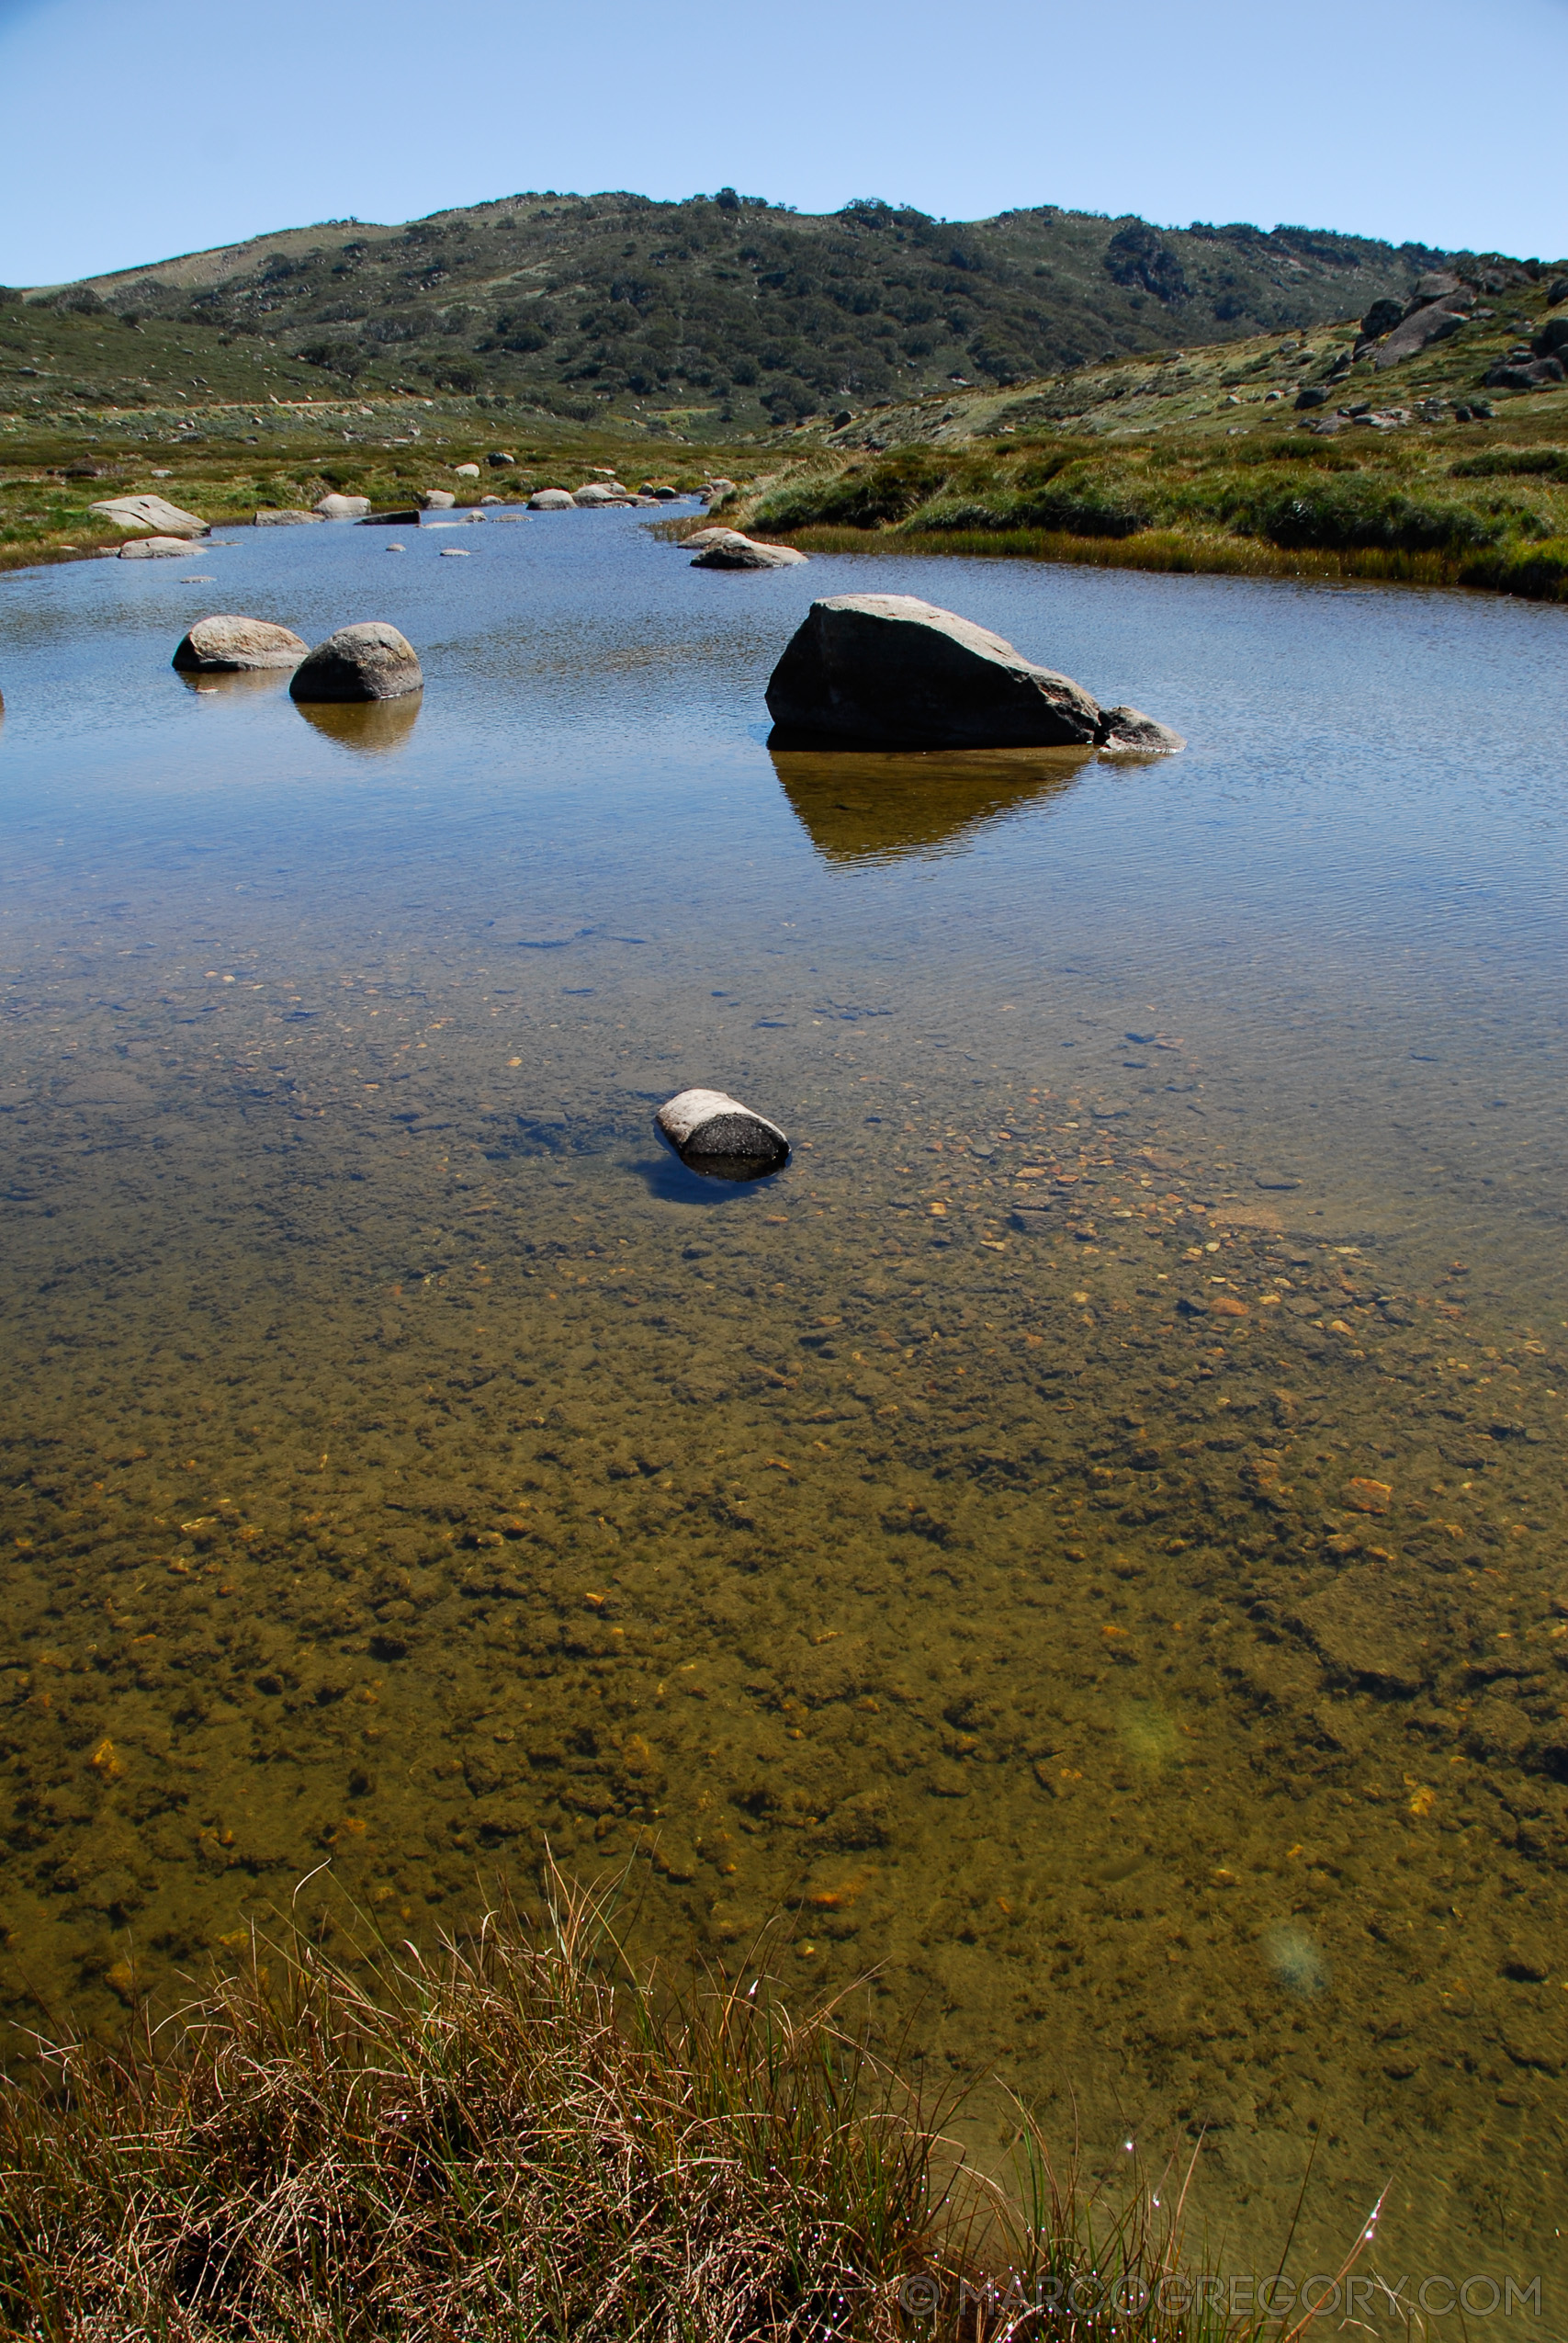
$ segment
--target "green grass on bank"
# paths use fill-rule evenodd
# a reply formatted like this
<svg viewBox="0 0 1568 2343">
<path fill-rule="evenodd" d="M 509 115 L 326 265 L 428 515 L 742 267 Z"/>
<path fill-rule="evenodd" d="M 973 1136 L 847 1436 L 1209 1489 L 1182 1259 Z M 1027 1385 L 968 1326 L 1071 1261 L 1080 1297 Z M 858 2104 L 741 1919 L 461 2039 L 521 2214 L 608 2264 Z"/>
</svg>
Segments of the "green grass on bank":
<svg viewBox="0 0 1568 2343">
<path fill-rule="evenodd" d="M 519 501 L 538 486 L 579 487 L 603 470 L 614 470 L 634 490 L 649 480 L 692 491 L 716 471 L 744 480 L 757 470 L 756 451 L 670 446 L 535 418 L 498 417 L 470 402 L 412 402 L 370 407 L 355 401 L 281 411 L 211 409 L 176 416 L 97 415 L 89 429 L 56 419 L 0 429 L 0 570 L 89 555 L 124 543 L 127 534 L 91 511 L 92 504 L 117 495 L 152 492 L 221 527 L 251 523 L 259 507 L 310 508 L 327 492 L 366 495 L 378 509 L 410 505 L 423 488 L 446 488 L 465 506 L 491 494 Z M 491 451 L 514 457 L 512 465 L 491 468 Z M 456 467 L 477 462 L 480 476 L 465 479 Z"/>
<path fill-rule="evenodd" d="M 1027 2120 L 1000 2179 L 970 2172 L 931 2117 L 832 2009 L 794 2021 L 756 1978 L 687 1986 L 631 1971 L 591 1903 L 561 1897 L 536 1933 L 498 1919 L 434 1962 L 379 1947 L 349 1969 L 293 1932 L 265 1944 L 198 2004 L 114 2048 L 61 2047 L 0 2092 L 0 2321 L 7 2336 L 62 2343 L 103 2337 L 267 2338 L 267 2343 L 626 2343 L 637 2336 L 701 2343 L 977 2338 L 1003 2331 L 1098 2343 L 1244 2343 L 1265 2323 L 1233 2317 L 1181 2261 L 1181 2185 L 1126 2177 L 1115 2201 L 1055 2171 Z"/>
</svg>

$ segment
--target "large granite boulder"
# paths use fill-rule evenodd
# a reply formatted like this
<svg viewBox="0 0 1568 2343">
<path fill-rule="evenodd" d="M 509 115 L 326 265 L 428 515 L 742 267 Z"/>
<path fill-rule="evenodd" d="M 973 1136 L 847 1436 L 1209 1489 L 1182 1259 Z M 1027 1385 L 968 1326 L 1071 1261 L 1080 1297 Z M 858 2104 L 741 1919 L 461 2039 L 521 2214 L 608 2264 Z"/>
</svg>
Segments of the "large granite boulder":
<svg viewBox="0 0 1568 2343">
<path fill-rule="evenodd" d="M 673 1097 L 660 1108 L 655 1118 L 658 1132 L 687 1167 L 705 1176 L 734 1180 L 751 1180 L 781 1169 L 790 1155 L 789 1141 L 780 1127 L 726 1093 L 695 1087 Z"/>
<path fill-rule="evenodd" d="M 319 499 L 313 509 L 325 521 L 358 520 L 369 514 L 372 502 L 367 497 L 347 495 L 331 492 Z"/>
<path fill-rule="evenodd" d="M 209 524 L 157 494 L 149 492 L 112 498 L 90 505 L 89 512 L 105 517 L 122 529 L 153 530 L 164 536 L 192 538 L 209 534 Z"/>
<path fill-rule="evenodd" d="M 417 655 L 400 631 L 385 622 L 360 622 L 339 629 L 310 651 L 295 673 L 289 687 L 292 698 L 299 702 L 366 702 L 397 699 L 422 690 L 423 679 Z"/>
<path fill-rule="evenodd" d="M 908 595 L 846 594 L 816 601 L 780 659 L 767 686 L 766 702 L 775 724 L 784 730 L 878 744 L 938 747 L 1029 746 L 1091 746 L 1099 739 L 1102 713 L 1094 699 L 1071 679 L 1033 664 L 1003 639 L 960 617 Z"/>
<path fill-rule="evenodd" d="M 590 508 L 627 504 L 631 501 L 624 488 L 605 482 L 597 481 L 586 484 L 575 492 L 572 501 L 578 507 Z"/>
<path fill-rule="evenodd" d="M 118 549 L 119 560 L 141 560 L 190 558 L 190 541 L 187 538 L 160 535 L 156 535 L 128 542 Z"/>
<path fill-rule="evenodd" d="M 418 501 L 422 507 L 427 510 L 446 510 L 455 508 L 456 497 L 454 492 L 441 489 L 427 489 L 420 492 Z"/>
<path fill-rule="evenodd" d="M 177 671 L 196 673 L 229 673 L 294 668 L 306 657 L 309 647 L 299 636 L 281 626 L 237 615 L 217 615 L 199 620 L 178 643 L 171 662 Z"/>
<path fill-rule="evenodd" d="M 576 500 L 571 492 L 559 488 L 545 488 L 536 491 L 528 499 L 528 509 L 537 511 L 557 511 L 572 509 Z"/>
<path fill-rule="evenodd" d="M 1568 316 L 1561 316 L 1548 320 L 1533 338 L 1531 347 L 1537 357 L 1554 356 L 1562 357 L 1568 350 Z"/>
<path fill-rule="evenodd" d="M 775 569 L 800 564 L 809 558 L 795 549 L 751 540 L 739 532 L 723 531 L 696 556 L 690 566 L 729 571 Z"/>
<path fill-rule="evenodd" d="M 1467 288 L 1455 287 L 1453 290 L 1414 310 L 1382 342 L 1372 355 L 1374 364 L 1382 370 L 1414 357 L 1436 342 L 1454 334 L 1467 321 L 1466 314 L 1475 297 Z"/>
<path fill-rule="evenodd" d="M 259 508 L 255 515 L 255 526 L 321 525 L 325 516 L 319 513 L 295 508 Z"/>
</svg>

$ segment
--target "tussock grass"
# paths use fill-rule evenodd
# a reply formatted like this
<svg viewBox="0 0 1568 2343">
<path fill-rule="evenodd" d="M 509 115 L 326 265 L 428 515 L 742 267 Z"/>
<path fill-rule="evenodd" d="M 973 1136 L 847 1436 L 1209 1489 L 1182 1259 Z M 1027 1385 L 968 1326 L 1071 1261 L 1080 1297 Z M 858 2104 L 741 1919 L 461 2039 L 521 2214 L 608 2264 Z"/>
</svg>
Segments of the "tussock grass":
<svg viewBox="0 0 1568 2343">
<path fill-rule="evenodd" d="M 1088 538 L 1050 530 L 900 530 L 895 535 L 848 528 L 808 527 L 791 531 L 788 541 L 804 550 L 838 554 L 898 552 L 934 555 L 1001 556 L 1152 572 L 1304 579 L 1315 582 L 1359 579 L 1427 585 L 1453 585 L 1462 583 L 1461 564 L 1439 555 L 1374 548 L 1280 549 L 1261 541 L 1178 530 L 1149 530 L 1126 538 Z"/>
<path fill-rule="evenodd" d="M 1049 2334 L 1073 2343 L 1225 2343 L 1256 2331 L 1212 2306 L 1182 2308 L 1180 2211 L 1158 2212 L 1159 2183 L 1108 2199 L 1055 2169 L 1027 2122 L 1005 2180 L 978 2177 L 837 2009 L 792 2020 L 761 1986 L 635 1973 L 615 1945 L 604 1907 L 558 1885 L 548 1920 L 537 1932 L 502 1914 L 432 1959 L 376 1944 L 350 1967 L 287 1930 L 190 2007 L 111 2049 L 42 2045 L 39 2069 L 0 2091 L 0 2328 L 44 2343 L 747 2343 Z"/>
</svg>

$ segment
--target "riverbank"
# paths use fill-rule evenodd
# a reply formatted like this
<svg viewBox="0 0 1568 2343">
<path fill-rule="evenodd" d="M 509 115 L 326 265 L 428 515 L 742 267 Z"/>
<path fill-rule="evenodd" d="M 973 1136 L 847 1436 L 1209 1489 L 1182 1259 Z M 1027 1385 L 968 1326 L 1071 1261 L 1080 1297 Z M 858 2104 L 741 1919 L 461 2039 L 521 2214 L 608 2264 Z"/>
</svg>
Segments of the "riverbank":
<svg viewBox="0 0 1568 2343">
<path fill-rule="evenodd" d="M 630 1967 L 592 1899 L 563 1897 L 528 1927 L 503 1915 L 430 1961 L 375 1943 L 339 1962 L 293 1930 L 254 1942 L 201 2002 L 106 2051 L 79 2043 L 45 2054 L 42 2088 L 11 2081 L 0 2098 L 0 2300 L 7 2334 L 55 2337 L 126 2334 L 610 2338 L 649 2333 L 693 2338 L 964 2337 L 981 2332 L 987 2303 L 1066 2303 L 1050 2328 L 1062 2337 L 1243 2343 L 1258 2326 L 1210 2305 L 1181 2263 L 1179 2219 L 1160 2209 L 1162 2180 L 1133 2176 L 1112 2200 L 1054 2172 L 1027 2117 L 998 2180 L 964 2167 L 934 2111 L 911 2095 L 837 2005 L 795 2020 L 756 1975 L 687 1984 Z"/>
<path fill-rule="evenodd" d="M 615 473 L 634 490 L 648 479 L 687 492 L 717 471 L 744 480 L 757 470 L 737 449 L 659 447 L 565 424 L 539 431 L 478 412 L 472 401 L 366 402 L 351 400 L 262 410 L 221 405 L 159 419 L 136 412 L 94 415 L 91 432 L 61 424 L 0 425 L 0 572 L 96 557 L 124 543 L 127 535 L 90 509 L 111 496 L 153 492 L 221 529 L 250 524 L 260 508 L 310 509 L 326 492 L 364 495 L 378 509 L 410 506 L 423 489 L 445 489 L 459 507 L 477 506 L 487 494 L 517 503 L 542 485 L 577 487 L 603 473 Z"/>
</svg>

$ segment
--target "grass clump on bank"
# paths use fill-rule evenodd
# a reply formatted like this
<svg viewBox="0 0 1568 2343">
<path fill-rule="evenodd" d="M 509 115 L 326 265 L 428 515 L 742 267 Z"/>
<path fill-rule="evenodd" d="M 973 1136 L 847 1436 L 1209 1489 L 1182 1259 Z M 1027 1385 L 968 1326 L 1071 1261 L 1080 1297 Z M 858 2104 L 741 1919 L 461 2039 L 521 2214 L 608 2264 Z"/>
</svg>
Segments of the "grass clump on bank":
<svg viewBox="0 0 1568 2343">
<path fill-rule="evenodd" d="M 6 2335 L 62 2343 L 135 2337 L 401 2343 L 453 2338 L 682 2339 L 937 2337 L 994 2332 L 997 2302 L 1074 2303 L 1047 2323 L 1063 2338 L 1216 2343 L 1248 2333 L 1180 2278 L 1177 2227 L 1148 2193 L 1129 2192 L 1118 2212 L 1054 2177 L 1032 2131 L 1021 2136 L 1013 2190 L 974 2178 L 887 2069 L 827 2010 L 795 2023 L 760 1987 L 711 1981 L 681 1994 L 626 1967 L 593 1906 L 565 1898 L 539 1935 L 496 1919 L 436 1960 L 380 1948 L 352 1972 L 298 1938 L 265 1946 L 195 2006 L 112 2051 L 81 2045 L 45 2051 L 39 2072 L 0 2094 L 0 2321 Z"/>
<path fill-rule="evenodd" d="M 1429 443 L 1345 445 L 1275 432 L 1238 446 L 1208 438 L 1089 449 L 1072 440 L 894 450 L 830 473 L 813 468 L 782 482 L 758 499 L 739 525 L 818 550 L 892 549 L 1010 553 L 1109 566 L 1272 575 L 1372 578 L 1483 587 L 1546 599 L 1568 599 L 1568 467 L 1556 448 L 1466 447 L 1459 461 L 1438 461 Z"/>
</svg>

